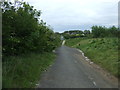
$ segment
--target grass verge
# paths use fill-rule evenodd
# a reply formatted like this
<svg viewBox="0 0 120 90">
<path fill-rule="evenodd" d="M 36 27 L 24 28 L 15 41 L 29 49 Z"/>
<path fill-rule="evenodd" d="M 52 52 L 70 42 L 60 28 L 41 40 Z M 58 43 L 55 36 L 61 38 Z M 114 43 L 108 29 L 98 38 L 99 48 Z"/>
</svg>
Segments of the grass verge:
<svg viewBox="0 0 120 90">
<path fill-rule="evenodd" d="M 120 77 L 120 73 L 118 73 L 118 66 L 120 63 L 120 61 L 118 61 L 118 44 L 119 44 L 118 42 L 118 38 L 95 38 L 89 39 L 81 38 L 78 38 L 74 39 L 70 39 L 66 41 L 66 45 L 69 46 L 71 46 L 82 50 L 85 54 L 85 56 L 86 56 L 92 60 L 94 62 L 104 68 L 112 74 L 116 76 L 116 77 Z"/>
<path fill-rule="evenodd" d="M 51 53 L 46 52 L 48 53 L 39 54 L 33 53 L 26 55 L 18 56 L 14 56 L 7 58 L 7 60 L 3 62 L 3 88 L 34 88 L 37 83 L 40 78 L 41 73 L 46 69 L 47 69 L 49 65 L 53 64 L 53 62 L 55 58 L 55 54 Z"/>
</svg>

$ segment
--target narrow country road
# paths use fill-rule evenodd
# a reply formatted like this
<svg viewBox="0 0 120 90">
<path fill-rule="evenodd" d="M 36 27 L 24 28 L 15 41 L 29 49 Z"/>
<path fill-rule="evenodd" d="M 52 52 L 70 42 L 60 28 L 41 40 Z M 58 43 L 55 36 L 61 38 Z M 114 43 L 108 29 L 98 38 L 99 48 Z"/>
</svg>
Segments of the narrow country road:
<svg viewBox="0 0 120 90">
<path fill-rule="evenodd" d="M 93 67 L 88 63 L 87 62 L 80 52 L 77 49 L 68 47 L 63 45 L 64 46 L 62 46 L 56 50 L 57 57 L 55 63 L 45 72 L 43 74 L 39 83 L 38 88 L 113 88 L 117 87 L 117 86 L 116 82 L 111 81 L 107 79 L 100 73 L 99 74 L 99 70 L 98 70 Z"/>
</svg>

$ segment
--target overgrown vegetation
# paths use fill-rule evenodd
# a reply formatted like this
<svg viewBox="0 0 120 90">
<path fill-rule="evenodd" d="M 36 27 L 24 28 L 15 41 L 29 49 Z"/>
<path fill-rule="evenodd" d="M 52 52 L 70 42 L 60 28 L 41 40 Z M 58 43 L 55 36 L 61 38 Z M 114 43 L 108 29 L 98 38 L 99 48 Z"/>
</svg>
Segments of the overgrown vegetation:
<svg viewBox="0 0 120 90">
<path fill-rule="evenodd" d="M 105 27 L 101 26 L 92 26 L 92 32 L 91 32 L 93 37 L 95 38 L 102 37 L 118 37 L 120 34 L 120 30 L 117 30 L 119 29 L 114 26 L 108 28 L 104 26 Z"/>
<path fill-rule="evenodd" d="M 120 73 L 118 71 L 118 66 L 120 63 L 120 61 L 118 59 L 118 50 L 119 52 L 118 46 L 119 42 L 118 44 L 118 38 L 114 37 L 115 38 L 111 37 L 113 38 L 108 37 L 110 38 L 90 38 L 92 39 L 84 38 L 79 38 L 69 39 L 66 41 L 66 45 L 69 46 L 73 46 L 73 47 L 81 49 L 85 54 L 88 58 L 89 58 L 94 62 L 107 70 L 112 74 L 118 77 L 120 77 Z"/>
<path fill-rule="evenodd" d="M 56 33 L 54 33 L 51 27 L 47 25 L 44 21 L 40 19 L 41 11 L 34 9 L 34 7 L 29 5 L 28 3 L 16 1 L 15 3 L 7 2 L 2 2 L 2 40 L 3 44 L 2 48 L 3 76 L 3 88 L 15 88 L 19 87 L 21 88 L 25 87 L 29 88 L 30 87 L 34 87 L 37 80 L 39 80 L 40 75 L 42 71 L 50 65 L 53 61 L 55 57 L 51 50 L 53 50 L 60 45 L 60 34 Z"/>
<path fill-rule="evenodd" d="M 93 30 L 89 31 L 91 30 L 83 30 L 85 31 L 79 30 L 72 30 L 63 32 L 62 35 L 63 35 L 65 39 L 75 38 L 82 37 L 93 38 L 108 37 L 120 37 L 120 30 L 117 30 L 119 29 L 114 26 L 108 28 L 104 26 L 92 26 L 91 29 Z"/>
<path fill-rule="evenodd" d="M 41 16 L 41 11 L 38 11 L 28 4 L 24 2 L 18 2 L 14 4 L 10 2 L 3 2 L 2 5 L 2 18 L 3 24 L 2 30 L 3 30 L 2 34 L 3 40 L 3 55 L 7 55 L 5 56 L 12 55 L 19 55 L 24 53 L 33 52 L 39 52 L 41 53 L 46 51 L 50 51 L 54 49 L 58 46 L 60 40 L 59 39 L 59 35 L 54 33 L 50 27 L 51 26 L 47 26 L 46 23 L 39 19 L 40 14 Z"/>
<path fill-rule="evenodd" d="M 118 77 L 120 77 L 120 73 L 118 72 L 120 61 L 118 58 L 118 52 L 120 51 L 119 44 L 118 37 L 120 37 L 120 30 L 114 26 L 108 28 L 104 26 L 92 26 L 91 29 L 92 29 L 91 31 L 87 30 L 82 31 L 82 34 L 84 34 L 84 37 L 80 37 L 78 38 L 74 37 L 74 39 L 71 39 L 71 34 L 69 32 L 71 31 L 67 31 L 67 35 L 66 32 L 66 30 L 63 34 L 63 36 L 68 36 L 67 38 L 65 37 L 67 42 L 66 41 L 66 45 L 81 49 L 85 54 L 87 56 L 94 62 L 98 64 L 110 72 L 114 75 Z M 75 29 L 74 34 L 76 31 Z"/>
<path fill-rule="evenodd" d="M 47 69 L 47 67 L 53 63 L 55 56 L 53 53 L 47 53 L 49 52 L 41 54 L 35 53 L 27 54 L 20 56 L 12 56 L 8 58 L 6 62 L 3 62 L 3 88 L 34 88 L 40 79 L 40 76 L 43 71 Z"/>
</svg>

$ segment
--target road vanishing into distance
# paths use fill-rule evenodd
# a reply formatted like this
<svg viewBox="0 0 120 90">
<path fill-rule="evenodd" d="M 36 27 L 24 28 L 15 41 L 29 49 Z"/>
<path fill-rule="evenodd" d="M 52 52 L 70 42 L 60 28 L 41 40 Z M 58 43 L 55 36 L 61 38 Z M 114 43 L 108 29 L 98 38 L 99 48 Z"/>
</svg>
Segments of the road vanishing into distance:
<svg viewBox="0 0 120 90">
<path fill-rule="evenodd" d="M 91 64 L 85 60 L 85 58 L 80 51 L 74 48 L 71 48 L 63 45 L 56 50 L 57 57 L 55 62 L 47 71 L 42 74 L 40 81 L 37 87 L 40 88 L 116 88 L 118 87 L 117 82 L 117 80 L 114 80 L 111 76 L 111 79 L 108 78 L 107 74 L 105 75 L 104 71 L 103 71 L 98 67 L 93 64 L 95 63 L 91 63 Z"/>
</svg>

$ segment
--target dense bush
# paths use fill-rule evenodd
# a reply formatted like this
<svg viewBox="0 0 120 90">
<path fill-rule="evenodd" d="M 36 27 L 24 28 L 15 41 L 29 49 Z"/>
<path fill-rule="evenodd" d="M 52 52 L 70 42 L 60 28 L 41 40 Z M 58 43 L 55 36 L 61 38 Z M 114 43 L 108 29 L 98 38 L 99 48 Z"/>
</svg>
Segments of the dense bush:
<svg viewBox="0 0 120 90">
<path fill-rule="evenodd" d="M 101 38 L 106 37 L 120 37 L 120 31 L 117 27 L 113 26 L 108 28 L 104 26 L 92 26 L 91 29 L 93 30 L 89 31 L 91 30 L 83 30 L 85 31 L 77 30 L 72 30 L 63 32 L 62 35 L 67 39 L 74 38 L 83 37 L 94 38 L 98 38 L 103 37 Z"/>
<path fill-rule="evenodd" d="M 3 55 L 18 55 L 29 52 L 41 52 L 41 53 L 46 51 L 50 51 L 56 47 L 57 47 L 60 41 L 59 35 L 54 33 L 50 27 L 46 25 L 46 23 L 39 19 L 40 15 L 41 15 L 41 11 L 38 11 L 28 4 L 29 3 L 21 2 L 12 3 L 10 2 L 3 2 L 2 5 L 2 23 L 3 27 L 2 28 L 3 46 Z"/>
<path fill-rule="evenodd" d="M 100 37 L 118 37 L 120 32 L 120 31 L 118 30 L 119 29 L 114 26 L 107 28 L 108 27 L 96 26 L 92 26 L 92 33 L 93 37 L 97 38 Z"/>
<path fill-rule="evenodd" d="M 117 40 L 120 40 L 116 37 L 108 37 L 110 38 L 106 37 L 108 38 L 78 38 L 70 39 L 66 40 L 66 43 L 64 43 L 68 46 L 71 46 L 75 48 L 81 49 L 84 53 L 84 55 L 88 57 L 90 60 L 99 65 L 103 68 L 110 72 L 112 74 L 119 78 L 120 78 L 119 67 L 120 69 L 119 65 L 120 63 L 119 56 L 120 56 L 118 52 L 119 52 L 118 47 L 119 49 L 119 41 Z"/>
</svg>

